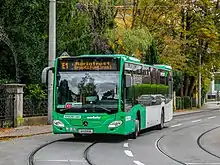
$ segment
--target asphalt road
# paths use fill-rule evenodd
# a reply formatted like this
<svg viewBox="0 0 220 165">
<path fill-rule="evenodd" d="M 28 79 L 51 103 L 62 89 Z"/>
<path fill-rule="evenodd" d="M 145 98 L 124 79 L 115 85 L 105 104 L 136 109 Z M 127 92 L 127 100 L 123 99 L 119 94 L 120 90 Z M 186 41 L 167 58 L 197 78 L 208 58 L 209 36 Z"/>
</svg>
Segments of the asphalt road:
<svg viewBox="0 0 220 165">
<path fill-rule="evenodd" d="M 99 137 L 97 141 L 94 139 L 98 137 L 86 139 L 88 138 L 80 139 L 67 138 L 60 140 L 42 148 L 33 156 L 34 161 L 34 165 L 82 165 L 86 164 L 101 165 L 172 165 L 180 164 L 195 165 L 220 165 L 220 110 L 216 110 L 208 113 L 203 113 L 180 116 L 174 118 L 173 121 L 168 124 L 166 128 L 161 131 L 157 130 L 149 130 L 141 134 L 140 137 L 134 140 L 128 140 L 124 138 L 112 137 L 107 138 L 105 137 Z M 94 140 L 98 143 L 93 144 Z M 86 159 L 86 157 L 89 161 L 89 164 Z"/>
<path fill-rule="evenodd" d="M 25 165 L 28 161 L 28 155 L 32 153 L 33 163 L 35 165 L 86 165 L 90 164 L 95 165 L 176 165 L 180 164 L 189 165 L 220 165 L 220 110 L 213 110 L 215 111 L 179 116 L 175 117 L 171 122 L 167 124 L 165 129 L 161 130 L 148 130 L 142 133 L 137 139 L 133 140 L 116 137 L 97 137 L 78 139 L 73 138 L 69 135 L 44 135 L 27 138 L 15 139 L 13 141 L 1 142 L 0 145 L 0 165 Z M 42 148 L 35 153 L 35 148 L 54 140 L 58 140 Z"/>
</svg>

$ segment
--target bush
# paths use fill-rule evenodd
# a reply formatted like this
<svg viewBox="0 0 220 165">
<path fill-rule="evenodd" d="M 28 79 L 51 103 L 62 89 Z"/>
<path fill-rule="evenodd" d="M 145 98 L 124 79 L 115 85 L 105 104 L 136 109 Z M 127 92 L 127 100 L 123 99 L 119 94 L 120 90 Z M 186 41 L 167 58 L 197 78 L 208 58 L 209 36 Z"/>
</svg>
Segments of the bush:
<svg viewBox="0 0 220 165">
<path fill-rule="evenodd" d="M 133 93 L 132 90 L 135 90 L 135 95 L 136 97 L 144 94 L 158 94 L 156 93 L 164 95 L 168 94 L 168 86 L 164 85 L 150 84 L 138 84 L 136 85 L 135 85 L 129 88 L 128 94 L 128 98 L 130 98 L 133 96 L 129 96 L 130 95 Z"/>
<path fill-rule="evenodd" d="M 39 101 L 44 100 L 47 98 L 47 95 L 45 91 L 43 91 L 43 90 L 39 84 L 31 84 L 27 85 L 25 93 L 25 98 L 27 98 L 37 100 Z"/>
<path fill-rule="evenodd" d="M 46 114 L 47 106 L 47 93 L 43 90 L 39 84 L 29 84 L 25 89 L 24 106 L 24 115 L 27 116 L 44 115 Z"/>
</svg>

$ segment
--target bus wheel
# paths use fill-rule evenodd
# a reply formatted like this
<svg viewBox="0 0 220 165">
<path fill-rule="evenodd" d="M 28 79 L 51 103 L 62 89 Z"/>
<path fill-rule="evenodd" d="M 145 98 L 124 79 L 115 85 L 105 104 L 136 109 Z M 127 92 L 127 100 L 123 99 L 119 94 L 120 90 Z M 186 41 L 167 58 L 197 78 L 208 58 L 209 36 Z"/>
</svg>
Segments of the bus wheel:
<svg viewBox="0 0 220 165">
<path fill-rule="evenodd" d="M 162 109 L 161 116 L 161 122 L 158 126 L 158 129 L 161 130 L 164 128 L 164 111 Z"/>
<path fill-rule="evenodd" d="M 83 134 L 75 133 L 73 134 L 75 138 L 79 138 L 83 136 L 81 135 Z"/>
<path fill-rule="evenodd" d="M 137 118 L 135 121 L 135 132 L 132 133 L 131 136 L 132 139 L 136 139 L 138 137 L 140 128 L 139 121 Z"/>
</svg>

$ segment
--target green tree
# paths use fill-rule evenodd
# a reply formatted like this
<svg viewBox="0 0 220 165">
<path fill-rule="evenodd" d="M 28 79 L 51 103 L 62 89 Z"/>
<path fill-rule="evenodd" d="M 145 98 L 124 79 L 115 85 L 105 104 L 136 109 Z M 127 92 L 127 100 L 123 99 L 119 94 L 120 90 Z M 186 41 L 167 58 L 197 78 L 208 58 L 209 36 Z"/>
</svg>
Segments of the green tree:
<svg viewBox="0 0 220 165">
<path fill-rule="evenodd" d="M 41 72 L 44 67 L 47 66 L 48 52 L 48 11 L 49 6 L 48 1 L 32 0 L 22 1 L 14 0 L 4 0 L 1 4 L 1 13 L 3 25 L 16 50 L 18 56 L 19 76 L 20 74 L 21 83 L 34 83 L 32 84 L 40 83 Z M 108 7 L 113 4 L 110 0 L 100 1 L 85 1 L 81 3 L 75 0 L 68 0 L 66 1 L 62 0 L 57 2 L 57 55 L 61 54 L 63 51 L 67 51 L 73 56 L 82 54 L 103 53 L 108 53 L 109 48 L 106 39 L 103 35 L 108 27 L 113 27 L 114 17 L 111 13 L 115 12 L 112 7 Z M 6 71 L 1 69 L 1 72 Z M 8 73 L 5 73 L 6 78 Z"/>
<path fill-rule="evenodd" d="M 58 26 L 57 26 L 59 34 L 57 35 L 58 39 L 58 51 L 61 52 L 64 50 L 68 51 L 72 56 L 83 54 L 90 54 L 109 53 L 109 48 L 107 44 L 107 39 L 103 36 L 107 29 L 114 27 L 114 14 L 113 5 L 110 0 L 98 1 L 87 1 L 79 2 L 71 0 L 66 1 L 63 0 L 58 6 Z"/>
<path fill-rule="evenodd" d="M 182 70 L 184 78 L 180 78 L 182 82 L 177 81 L 180 85 L 179 92 L 180 95 L 187 95 L 191 96 L 197 83 L 198 73 L 200 69 L 199 66 L 199 53 L 202 57 L 202 68 L 201 66 L 202 76 L 210 78 L 210 73 L 214 65 L 217 69 L 219 65 L 219 25 L 219 9 L 219 1 L 206 1 L 202 0 L 194 1 L 176 1 L 170 0 L 166 1 L 160 0 L 156 1 L 150 0 L 140 0 L 135 4 L 139 5 L 137 9 L 137 13 L 134 25 L 143 27 L 146 26 L 155 39 L 158 46 L 158 50 L 160 57 L 161 63 L 166 63 L 172 66 L 175 70 Z M 203 80 L 204 85 L 208 81 Z M 179 86 L 177 83 L 176 86 Z"/>
<path fill-rule="evenodd" d="M 34 0 L 36 1 L 14 0 L 4 0 L 2 6 L 1 14 L 3 21 L 3 26 L 14 46 L 18 55 L 18 62 L 20 79 L 22 83 L 36 83 L 40 82 L 40 75 L 43 68 L 47 64 L 45 59 L 47 59 L 47 47 L 48 37 L 47 33 L 48 25 L 48 2 L 46 1 Z"/>
</svg>

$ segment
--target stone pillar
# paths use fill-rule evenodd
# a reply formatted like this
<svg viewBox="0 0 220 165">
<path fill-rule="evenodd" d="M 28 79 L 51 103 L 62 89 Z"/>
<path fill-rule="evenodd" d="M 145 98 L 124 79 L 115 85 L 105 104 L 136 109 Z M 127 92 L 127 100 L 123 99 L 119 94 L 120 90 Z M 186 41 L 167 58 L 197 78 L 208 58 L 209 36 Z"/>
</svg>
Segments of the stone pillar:
<svg viewBox="0 0 220 165">
<path fill-rule="evenodd" d="M 23 121 L 23 92 L 24 94 L 23 89 L 25 85 L 23 84 L 6 84 L 5 87 L 6 87 L 6 91 L 10 94 L 14 95 L 14 126 L 16 127 L 22 125 Z"/>
</svg>

